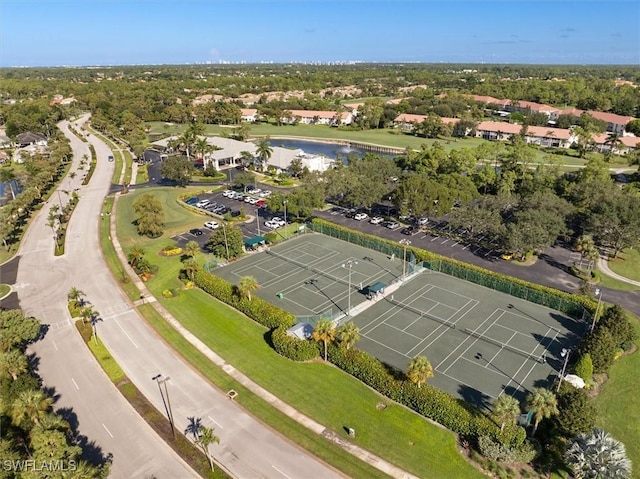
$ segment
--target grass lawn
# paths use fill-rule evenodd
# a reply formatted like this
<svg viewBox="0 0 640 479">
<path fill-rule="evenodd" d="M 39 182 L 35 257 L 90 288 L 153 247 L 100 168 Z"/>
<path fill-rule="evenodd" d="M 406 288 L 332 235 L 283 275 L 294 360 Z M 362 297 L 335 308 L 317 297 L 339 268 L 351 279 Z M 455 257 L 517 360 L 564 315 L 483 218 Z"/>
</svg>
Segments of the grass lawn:
<svg viewBox="0 0 640 479">
<path fill-rule="evenodd" d="M 6 284 L 0 284 L 0 298 L 2 298 L 8 294 L 11 290 L 11 286 L 10 286 Z"/>
<path fill-rule="evenodd" d="M 640 281 L 640 251 L 633 248 L 628 248 L 619 254 L 617 258 L 609 261 L 609 266 L 611 270 L 620 275 L 636 281 Z"/>
<path fill-rule="evenodd" d="M 597 411 L 597 425 L 608 431 L 612 436 L 625 444 L 628 457 L 632 460 L 634 468 L 634 477 L 640 477 L 640 401 L 635 399 L 640 386 L 640 376 L 638 372 L 640 368 L 640 351 L 636 351 L 634 354 L 622 357 L 615 362 L 610 371 L 610 379 L 603 385 L 599 394 L 595 400 Z M 640 331 L 640 325 L 636 319 L 636 330 Z"/>
<path fill-rule="evenodd" d="M 640 287 L 634 285 L 627 282 L 621 281 L 610 277 L 598 270 L 598 277 L 601 281 L 597 285 L 608 288 L 615 289 L 622 291 L 635 291 L 640 290 Z"/>
<path fill-rule="evenodd" d="M 181 290 L 178 297 L 167 300 L 160 295 L 164 289 L 180 289 L 181 284 L 177 278 L 181 263 L 178 257 L 162 257 L 156 254 L 167 242 L 168 234 L 154 240 L 138 238 L 133 225 L 130 206 L 140 191 L 119 199 L 118 234 L 125 250 L 135 244 L 144 247 L 151 262 L 160 265 L 159 273 L 148 282 L 149 289 L 182 323 L 232 365 L 286 402 L 343 436 L 345 425 L 356 430 L 358 444 L 420 477 L 429 478 L 485 477 L 458 454 L 455 436 L 402 407 L 392 404 L 382 411 L 375 407 L 385 399 L 333 366 L 317 362 L 301 364 L 292 362 L 276 354 L 268 345 L 264 328 L 197 289 Z M 310 450 L 354 477 L 381 477 L 365 470 L 360 462 L 348 457 L 326 441 L 307 432 L 301 426 L 284 421 L 282 415 L 255 398 L 246 408 L 293 440 L 301 435 Z M 189 346 L 159 318 L 153 319 L 150 314 L 149 319 L 173 346 L 222 388 L 236 388 L 232 381 Z M 181 231 L 201 223 L 202 217 L 177 205 L 174 199 L 186 189 L 151 189 L 164 203 L 167 230 Z M 240 393 L 240 398 L 253 395 Z"/>
</svg>

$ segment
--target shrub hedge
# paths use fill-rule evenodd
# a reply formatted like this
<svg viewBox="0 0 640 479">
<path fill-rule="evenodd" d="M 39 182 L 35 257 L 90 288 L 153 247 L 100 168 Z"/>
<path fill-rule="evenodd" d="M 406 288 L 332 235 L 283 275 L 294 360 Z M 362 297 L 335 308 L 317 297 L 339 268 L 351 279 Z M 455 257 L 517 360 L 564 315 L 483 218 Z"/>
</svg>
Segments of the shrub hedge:
<svg viewBox="0 0 640 479">
<path fill-rule="evenodd" d="M 302 340 L 288 335 L 285 327 L 281 326 L 272 331 L 271 340 L 274 348 L 276 352 L 285 357 L 292 360 L 301 362 L 315 359 L 319 354 L 319 343 L 306 340 Z"/>
<path fill-rule="evenodd" d="M 207 272 L 203 270 L 199 270 L 194 276 L 196 286 L 220 300 L 245 314 L 252 319 L 266 327 L 272 329 L 282 326 L 286 329 L 294 325 L 296 321 L 295 316 L 288 312 L 279 308 L 260 298 L 255 296 L 250 300 L 241 297 L 235 293 L 234 285 L 223 279 Z"/>
</svg>

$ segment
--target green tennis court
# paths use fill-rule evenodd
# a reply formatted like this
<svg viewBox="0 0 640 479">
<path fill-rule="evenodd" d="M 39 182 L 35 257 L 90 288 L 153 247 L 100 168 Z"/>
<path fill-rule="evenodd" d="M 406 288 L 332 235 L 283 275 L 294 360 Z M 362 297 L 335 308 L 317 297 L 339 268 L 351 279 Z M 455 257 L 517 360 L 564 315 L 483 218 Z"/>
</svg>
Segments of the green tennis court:
<svg viewBox="0 0 640 479">
<path fill-rule="evenodd" d="M 429 383 L 484 408 L 503 392 L 522 399 L 526 390 L 539 386 L 549 386 L 555 379 L 562 366 L 561 350 L 577 342 L 579 333 L 584 331 L 585 324 L 556 311 L 447 275 L 426 270 L 396 291 L 354 317 L 354 322 L 360 329 L 361 338 L 358 347 L 371 353 L 390 366 L 405 371 L 411 359 L 417 355 L 426 355 L 434 368 L 434 376 Z"/>
<path fill-rule="evenodd" d="M 366 287 L 379 282 L 389 284 L 398 280 L 403 274 L 403 263 L 401 259 L 391 258 L 383 254 L 340 240 L 318 234 L 306 234 L 274 247 L 268 252 L 253 253 L 234 263 L 215 270 L 216 274 L 236 285 L 242 276 L 254 276 L 260 286 L 254 294 L 298 316 L 320 314 L 330 309 L 335 317 L 346 312 L 350 302 L 352 310 L 367 300 Z"/>
<path fill-rule="evenodd" d="M 391 367 L 405 372 L 411 359 L 418 355 L 427 356 L 434 368 L 434 376 L 429 383 L 484 408 L 503 392 L 522 399 L 527 391 L 536 386 L 548 386 L 555 380 L 563 362 L 560 351 L 577 343 L 579 335 L 584 332 L 585 324 L 557 311 L 451 276 L 429 270 L 414 274 L 403 284 L 398 281 L 410 272 L 408 262 L 350 243 L 321 234 L 306 234 L 263 252 L 254 253 L 214 272 L 236 285 L 243 276 L 254 276 L 261 287 L 254 293 L 299 317 L 330 312 L 334 318 L 342 316 L 351 307 L 353 321 L 360 329 L 361 338 L 356 347 L 369 352 Z M 377 287 L 388 285 L 386 294 L 368 296 L 368 287 Z"/>
</svg>

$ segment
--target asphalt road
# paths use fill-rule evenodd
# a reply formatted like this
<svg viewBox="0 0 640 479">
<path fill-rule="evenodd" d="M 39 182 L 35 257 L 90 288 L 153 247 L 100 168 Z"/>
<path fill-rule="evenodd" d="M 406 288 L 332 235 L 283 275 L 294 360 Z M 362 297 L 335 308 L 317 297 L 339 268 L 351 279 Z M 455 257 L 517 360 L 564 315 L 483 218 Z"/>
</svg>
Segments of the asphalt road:
<svg viewBox="0 0 640 479">
<path fill-rule="evenodd" d="M 107 162 L 107 150 L 101 148 L 98 152 L 99 161 L 93 178 L 88 186 L 81 187 L 82 173 L 72 180 L 64 180 L 61 188 L 78 187 L 81 198 L 69 224 L 65 255 L 58 257 L 53 256 L 53 239 L 51 230 L 46 225 L 46 218 L 51 205 L 59 199 L 57 194 L 42 208 L 25 235 L 18 259 L 10 263 L 15 275 L 19 303 L 13 299 L 11 306 L 19 306 L 28 314 L 35 316 L 48 326 L 48 331 L 43 340 L 29 348 L 40 358 L 38 371 L 47 387 L 53 389 L 56 399 L 54 407 L 62 412 L 82 437 L 89 459 L 96 461 L 108 457 L 113 458 L 110 478 L 161 478 L 198 477 L 154 432 L 139 416 L 111 383 L 82 341 L 71 322 L 66 306 L 66 295 L 71 287 L 76 286 L 89 294 L 96 287 L 100 288 L 110 277 L 103 267 L 96 268 L 93 264 L 97 260 L 102 263 L 97 245 L 97 220 L 101 203 L 109 184 L 103 181 L 112 173 L 113 163 Z M 65 121 L 60 128 L 71 140 L 74 156 L 72 170 L 77 170 L 81 156 L 89 153 L 88 147 L 68 131 Z M 122 301 L 118 291 L 111 290 L 111 300 L 115 303 Z"/>
</svg>

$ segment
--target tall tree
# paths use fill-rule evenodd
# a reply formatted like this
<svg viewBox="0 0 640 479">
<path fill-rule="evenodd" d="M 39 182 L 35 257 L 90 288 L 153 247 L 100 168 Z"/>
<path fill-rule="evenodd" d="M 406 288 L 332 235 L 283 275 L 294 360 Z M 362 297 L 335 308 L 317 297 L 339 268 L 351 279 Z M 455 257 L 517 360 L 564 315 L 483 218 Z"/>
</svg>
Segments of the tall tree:
<svg viewBox="0 0 640 479">
<path fill-rule="evenodd" d="M 219 444 L 220 440 L 218 436 L 214 434 L 214 428 L 203 427 L 200 428 L 200 429 L 198 438 L 196 442 L 201 448 L 205 454 L 209 462 L 212 472 L 214 469 L 214 464 L 213 460 L 212 455 L 209 449 L 210 445 L 214 444 Z"/>
<path fill-rule="evenodd" d="M 432 365 L 425 356 L 415 356 L 408 365 L 407 374 L 408 379 L 420 388 L 426 381 L 426 380 L 434 376 Z"/>
<path fill-rule="evenodd" d="M 327 361 L 328 349 L 328 344 L 334 341 L 337 335 L 337 331 L 334 326 L 332 322 L 328 319 L 322 319 L 317 322 L 315 326 L 312 334 L 312 338 L 316 341 L 322 341 L 324 348 L 324 360 Z"/>
<path fill-rule="evenodd" d="M 243 246 L 244 242 L 242 230 L 236 226 L 228 226 L 224 223 L 222 223 L 220 228 L 214 230 L 206 244 L 206 248 L 219 258 L 224 258 L 231 260 L 241 256 L 244 254 Z"/>
<path fill-rule="evenodd" d="M 24 316 L 21 310 L 0 310 L 0 351 L 8 351 L 13 348 L 22 348 L 37 338 L 40 333 L 41 326 L 38 320 L 34 318 Z"/>
<path fill-rule="evenodd" d="M 535 435 L 536 432 L 541 420 L 558 414 L 557 399 L 553 392 L 544 388 L 534 388 L 527 396 L 527 410 L 534 411 L 534 425 L 532 435 Z"/>
<path fill-rule="evenodd" d="M 18 426 L 30 428 L 30 425 L 39 425 L 41 417 L 44 417 L 49 410 L 54 400 L 46 395 L 42 390 L 29 390 L 21 391 L 10 407 L 10 416 L 13 423 Z"/>
<path fill-rule="evenodd" d="M 521 411 L 519 401 L 513 397 L 503 393 L 493 404 L 493 415 L 497 418 L 500 423 L 500 430 L 503 431 L 506 424 L 515 424 L 517 418 Z"/>
<path fill-rule="evenodd" d="M 133 204 L 133 208 L 136 214 L 136 225 L 139 234 L 154 238 L 161 236 L 163 232 L 164 220 L 164 211 L 162 205 L 155 195 L 147 193 L 138 198 Z"/>
<path fill-rule="evenodd" d="M 27 358 L 23 352 L 17 349 L 13 349 L 8 351 L 0 351 L 0 374 L 8 374 L 14 381 L 17 380 L 19 375 L 27 371 L 28 365 Z"/>
<path fill-rule="evenodd" d="M 269 138 L 267 138 L 260 140 L 257 145 L 256 154 L 257 157 L 260 161 L 260 169 L 264 170 L 271 155 L 272 155 L 273 151 L 269 143 Z"/>
<path fill-rule="evenodd" d="M 565 454 L 565 460 L 577 479 L 626 479 L 632 477 L 632 464 L 627 455 L 624 444 L 614 438 L 604 430 L 596 428 L 589 434 L 581 434 L 570 442 Z"/>
<path fill-rule="evenodd" d="M 173 181 L 179 186 L 185 186 L 190 180 L 195 171 L 192 161 L 188 158 L 176 156 L 170 156 L 163 161 L 160 170 L 162 177 L 168 180 Z"/>
<path fill-rule="evenodd" d="M 188 257 L 195 258 L 200 251 L 200 245 L 197 241 L 193 240 L 189 240 L 191 241 L 188 241 L 186 245 L 185 244 L 184 252 Z"/>
<path fill-rule="evenodd" d="M 346 349 L 350 349 L 360 338 L 359 328 L 351 321 L 340 325 L 337 332 L 337 337 L 340 342 L 340 345 Z"/>
<path fill-rule="evenodd" d="M 74 286 L 70 290 L 67 295 L 67 297 L 68 301 L 73 303 L 76 306 L 82 306 L 83 302 L 83 298 L 87 295 L 83 292 L 81 290 Z"/>
<path fill-rule="evenodd" d="M 246 298 L 251 302 L 251 293 L 259 288 L 259 284 L 255 277 L 251 276 L 243 276 L 240 280 L 237 286 L 239 293 L 241 297 Z"/>
</svg>

